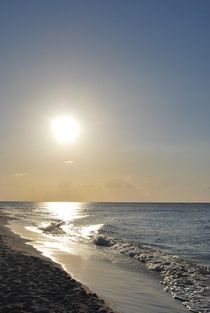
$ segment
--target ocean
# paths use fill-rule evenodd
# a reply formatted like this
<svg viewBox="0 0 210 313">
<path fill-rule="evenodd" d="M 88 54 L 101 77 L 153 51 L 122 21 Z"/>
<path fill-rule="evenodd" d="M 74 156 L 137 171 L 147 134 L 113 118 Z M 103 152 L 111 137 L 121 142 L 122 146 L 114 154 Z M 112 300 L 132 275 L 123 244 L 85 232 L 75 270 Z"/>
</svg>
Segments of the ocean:
<svg viewBox="0 0 210 313">
<path fill-rule="evenodd" d="M 164 312 L 162 297 L 166 299 L 167 298 L 165 312 L 182 312 L 182 307 L 170 303 L 169 297 L 164 296 L 163 289 L 158 281 L 157 272 L 166 273 L 168 264 L 175 263 L 177 268 L 189 273 L 198 265 L 208 271 L 210 266 L 210 204 L 178 203 L 86 203 L 60 202 L 2 202 L 0 205 L 9 216 L 15 218 L 9 222 L 10 228 L 21 237 L 33 241 L 30 243 L 43 253 L 59 263 L 74 276 L 109 301 L 122 312 L 129 313 L 138 312 L 140 306 L 145 305 L 145 312 Z M 186 300 L 182 294 L 186 294 L 185 286 L 176 290 L 176 295 L 173 290 L 168 290 L 176 298 L 182 297 L 181 302 L 187 302 L 185 306 L 189 308 L 189 303 L 195 303 L 195 296 L 190 294 Z M 139 293 L 135 294 L 134 290 L 139 289 L 138 283 L 142 283 L 142 276 L 147 282 L 147 294 L 143 296 Z M 200 312 L 208 312 L 209 304 L 204 295 L 203 303 L 205 304 L 203 311 L 199 308 Z M 99 274 L 104 276 L 99 280 L 104 280 L 105 286 L 101 286 L 102 282 L 98 283 L 97 279 L 91 277 Z M 153 300 L 159 292 L 155 303 L 147 302 L 149 295 Z M 172 278 L 169 283 L 165 282 L 166 288 L 170 289 Z M 200 281 L 200 271 L 196 277 L 196 284 Z M 155 270 L 155 274 L 147 269 Z M 83 265 L 78 269 L 79 262 Z M 127 287 L 125 296 L 125 283 Z M 139 303 L 142 296 L 143 302 Z M 194 271 L 192 277 L 196 276 Z M 209 286 L 207 281 L 207 291 Z M 142 261 L 146 266 L 142 265 Z"/>
</svg>

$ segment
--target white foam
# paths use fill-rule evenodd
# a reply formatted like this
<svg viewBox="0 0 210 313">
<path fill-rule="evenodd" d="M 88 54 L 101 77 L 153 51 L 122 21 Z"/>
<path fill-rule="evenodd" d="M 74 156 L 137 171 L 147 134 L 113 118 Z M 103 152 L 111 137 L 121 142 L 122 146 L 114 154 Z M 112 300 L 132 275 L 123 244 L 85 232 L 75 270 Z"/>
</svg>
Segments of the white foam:
<svg viewBox="0 0 210 313">
<path fill-rule="evenodd" d="M 138 244 L 115 240 L 115 239 L 100 235 L 100 240 L 95 239 L 94 243 L 98 245 L 108 246 L 112 249 L 116 250 L 120 253 L 129 257 L 132 257 L 145 264 L 146 267 L 151 270 L 158 271 L 162 278 L 161 283 L 165 285 L 164 290 L 170 293 L 174 298 L 179 300 L 190 310 L 197 313 L 210 313 L 210 269 L 182 259 L 178 256 L 172 255 Z"/>
</svg>

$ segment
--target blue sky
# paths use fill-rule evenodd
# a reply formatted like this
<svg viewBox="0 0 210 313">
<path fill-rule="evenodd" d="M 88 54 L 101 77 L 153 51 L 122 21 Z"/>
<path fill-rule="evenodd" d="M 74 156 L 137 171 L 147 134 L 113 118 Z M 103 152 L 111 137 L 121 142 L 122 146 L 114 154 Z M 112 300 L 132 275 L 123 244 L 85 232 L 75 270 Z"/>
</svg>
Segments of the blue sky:
<svg viewBox="0 0 210 313">
<path fill-rule="evenodd" d="M 0 183 L 2 188 L 1 198 L 31 199 L 62 200 L 183 201 L 209 201 L 210 171 L 209 151 L 210 131 L 209 123 L 210 109 L 209 101 L 210 95 L 209 83 L 210 79 L 210 1 L 178 1 L 172 0 L 122 1 L 54 1 L 1 1 L 0 16 L 0 41 L 1 45 L 0 64 L 0 137 L 2 150 Z M 51 118 L 60 114 L 74 114 L 81 124 L 82 132 L 78 144 L 73 147 L 59 147 L 49 133 L 48 125 Z M 74 158 L 75 162 L 67 172 L 63 165 L 65 161 Z M 61 191 L 57 187 L 62 185 L 71 186 Z M 43 182 L 39 189 L 36 184 L 39 180 Z M 105 186 L 115 186 L 112 190 Z M 22 176 L 16 173 L 28 173 Z"/>
</svg>

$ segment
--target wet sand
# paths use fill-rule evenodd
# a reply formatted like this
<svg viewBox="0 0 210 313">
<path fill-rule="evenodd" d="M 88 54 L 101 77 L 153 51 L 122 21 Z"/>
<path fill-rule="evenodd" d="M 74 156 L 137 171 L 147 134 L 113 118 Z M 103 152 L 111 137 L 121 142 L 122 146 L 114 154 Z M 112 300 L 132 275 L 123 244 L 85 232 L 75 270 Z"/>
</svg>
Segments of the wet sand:
<svg viewBox="0 0 210 313">
<path fill-rule="evenodd" d="M 114 313 L 111 309 L 107 307 L 103 300 L 72 278 L 58 265 L 52 262 L 40 254 L 31 246 L 25 245 L 25 241 L 17 236 L 11 233 L 5 226 L 7 219 L 1 217 L 0 222 L 0 273 L 1 278 L 0 291 L 0 312 L 3 313 L 30 313 L 85 313 L 83 312 L 92 313 L 98 312 L 103 313 Z"/>
<path fill-rule="evenodd" d="M 40 251 L 42 256 L 46 256 L 56 263 L 61 265 L 64 270 L 72 277 L 86 286 L 88 286 L 96 293 L 108 303 L 112 303 L 110 307 L 116 311 L 134 313 L 138 312 L 145 313 L 185 313 L 187 312 L 180 302 L 173 299 L 169 294 L 164 292 L 160 285 L 160 277 L 158 273 L 151 272 L 142 264 L 133 258 L 128 257 L 102 248 L 89 245 L 85 245 L 74 242 L 67 245 L 62 241 L 60 242 L 56 239 L 43 236 L 43 234 L 31 231 L 11 218 L 7 227 L 14 233 L 26 240 L 27 247 L 33 246 L 36 250 Z"/>
</svg>

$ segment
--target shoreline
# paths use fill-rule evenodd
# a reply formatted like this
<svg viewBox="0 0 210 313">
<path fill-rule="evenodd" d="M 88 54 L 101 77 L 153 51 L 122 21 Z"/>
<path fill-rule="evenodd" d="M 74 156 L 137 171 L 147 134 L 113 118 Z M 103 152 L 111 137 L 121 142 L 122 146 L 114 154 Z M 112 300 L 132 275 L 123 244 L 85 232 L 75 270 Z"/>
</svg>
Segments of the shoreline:
<svg viewBox="0 0 210 313">
<path fill-rule="evenodd" d="M 43 250 L 36 246 L 34 243 L 35 238 L 32 239 L 19 235 L 19 230 L 17 231 L 9 224 L 5 226 L 12 235 L 17 236 L 19 240 L 23 242 L 23 248 L 25 249 L 30 248 L 41 257 L 48 262 L 51 262 L 63 270 L 78 281 L 80 282 L 84 289 L 88 292 L 92 289 L 94 293 L 96 293 L 99 299 L 104 299 L 107 308 L 113 310 L 107 312 L 135 312 L 139 310 L 144 313 L 148 312 L 153 313 L 166 313 L 169 311 L 175 313 L 186 313 L 187 311 L 178 300 L 174 300 L 166 293 L 162 289 L 159 282 L 160 278 L 158 273 L 153 273 L 147 270 L 145 266 L 137 261 L 140 272 L 136 275 L 131 272 L 123 267 L 113 266 L 110 267 L 107 262 L 102 264 L 97 262 L 92 263 L 92 260 L 89 264 L 82 263 L 83 271 L 90 277 L 95 277 L 95 273 L 97 272 L 97 279 L 93 278 L 94 280 L 84 279 L 84 276 L 80 276 L 81 261 L 80 257 L 72 255 L 68 261 L 71 265 L 66 267 L 65 255 L 55 252 L 48 257 L 48 254 L 45 249 Z M 114 297 L 113 298 L 109 291 L 109 295 L 100 289 L 99 285 L 101 280 L 106 283 L 107 275 L 108 274 L 110 283 L 109 287 L 111 290 L 117 288 L 118 292 L 122 292 L 122 289 L 124 288 L 123 297 L 119 298 L 115 291 L 113 290 Z M 116 272 L 120 280 L 125 276 L 124 285 L 132 283 L 135 288 L 129 290 L 123 287 L 118 285 L 119 281 L 116 281 Z M 6 220 L 14 221 L 17 219 L 12 216 Z M 136 296 L 138 296 L 139 301 L 136 302 Z M 124 257 L 128 262 L 130 258 Z M 122 254 L 117 256 L 122 259 Z M 105 276 L 101 273 L 106 272 Z M 125 305 L 121 306 L 123 302 Z"/>
<path fill-rule="evenodd" d="M 1 258 L 0 268 L 2 284 L 0 290 L 0 310 L 2 313 L 13 312 L 24 313 L 28 312 L 41 313 L 62 313 L 82 313 L 86 312 L 93 313 L 97 312 L 104 313 L 114 313 L 114 311 L 100 298 L 87 287 L 74 279 L 67 273 L 64 270 L 61 265 L 54 262 L 40 253 L 31 246 L 26 244 L 26 240 L 16 235 L 6 226 L 7 222 L 10 218 L 0 215 L 0 236 L 1 248 L 0 252 Z"/>
<path fill-rule="evenodd" d="M 125 276 L 124 284 L 131 284 L 136 287 L 130 290 L 134 293 L 143 298 L 138 303 L 138 308 L 141 308 L 142 312 L 148 312 L 148 307 L 153 313 L 157 313 L 154 304 L 156 300 L 157 306 L 161 306 L 164 311 L 167 307 L 174 312 L 185 312 L 186 308 L 192 311 L 205 313 L 209 313 L 209 302 L 206 297 L 208 297 L 210 288 L 206 286 L 204 277 L 198 268 L 189 263 L 174 256 L 166 254 L 160 251 L 144 247 L 141 244 L 139 247 L 131 245 L 122 241 L 110 242 L 108 237 L 103 239 L 107 241 L 109 249 L 114 250 L 127 258 L 140 264 L 152 274 L 149 275 L 154 275 L 154 271 L 158 275 L 158 288 L 156 282 L 151 284 L 147 277 L 141 274 L 139 282 L 131 273 L 127 274 L 123 269 L 118 277 L 121 281 L 122 277 Z M 107 276 L 101 276 L 105 266 L 106 272 L 111 274 L 118 273 L 119 269 L 113 267 L 109 267 L 106 263 L 97 263 L 92 260 L 86 264 L 78 253 L 80 248 L 76 246 L 77 252 L 73 258 L 67 255 L 54 250 L 48 254 L 48 251 L 39 247 L 39 241 L 42 238 L 25 235 L 22 229 L 17 228 L 15 223 L 16 217 L 10 216 L 3 214 L 2 222 L 4 219 L 4 228 L 9 234 L 9 243 L 11 248 L 19 251 L 24 254 L 31 255 L 42 259 L 53 266 L 58 268 L 68 276 L 71 281 L 74 276 L 79 284 L 87 294 L 98 294 L 97 298 L 102 302 L 103 306 L 101 311 L 94 310 L 94 312 L 116 312 L 114 305 L 117 299 L 118 305 L 127 299 L 125 307 L 118 307 L 116 311 L 128 312 L 124 309 L 129 302 L 132 307 L 137 303 L 135 297 L 130 294 L 121 293 L 123 296 L 120 300 L 114 290 L 116 282 L 111 278 L 112 284 L 108 286 L 115 297 L 109 292 L 109 295 L 100 290 L 101 282 L 107 286 Z M 165 294 L 163 299 L 158 290 L 158 295 L 154 293 L 154 286 L 159 289 Z M 164 290 L 169 292 L 165 293 L 159 284 L 159 278 L 165 286 Z M 194 284 L 194 278 L 199 279 L 199 285 Z M 150 288 L 145 295 L 145 288 Z M 148 304 L 146 299 L 153 300 Z M 105 304 L 102 299 L 108 299 Z M 177 300 L 172 304 L 173 298 Z M 209 272 L 204 271 L 209 277 Z M 10 223 L 14 221 L 14 226 Z M 185 309 L 181 303 L 185 304 Z M 152 311 L 151 303 L 154 307 Z M 33 243 L 37 242 L 38 246 Z M 183 293 L 187 292 L 187 296 Z M 132 308 L 130 312 L 134 312 Z M 119 284 L 117 290 L 119 291 Z"/>
</svg>

